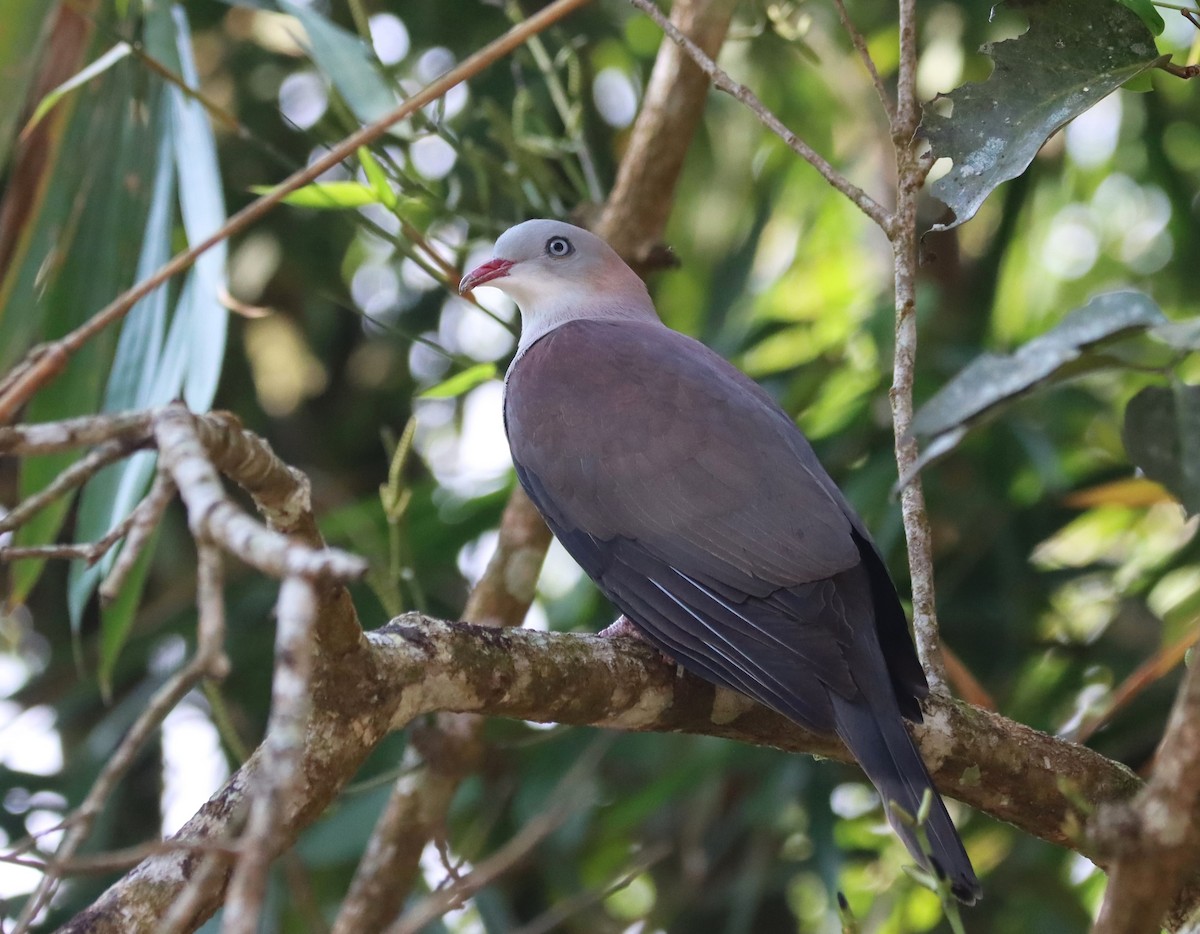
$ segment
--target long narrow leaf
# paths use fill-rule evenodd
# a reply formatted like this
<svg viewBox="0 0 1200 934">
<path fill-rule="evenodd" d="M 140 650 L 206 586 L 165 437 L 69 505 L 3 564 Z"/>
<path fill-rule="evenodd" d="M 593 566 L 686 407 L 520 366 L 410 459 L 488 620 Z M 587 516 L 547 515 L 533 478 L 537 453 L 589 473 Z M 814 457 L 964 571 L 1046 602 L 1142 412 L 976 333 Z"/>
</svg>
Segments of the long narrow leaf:
<svg viewBox="0 0 1200 934">
<path fill-rule="evenodd" d="M 280 0 L 280 8 L 297 18 L 304 27 L 309 39 L 309 52 L 316 63 L 333 84 L 359 121 L 368 124 L 396 106 L 396 93 L 382 75 L 368 46 L 357 36 L 337 26 L 311 8 L 289 0 Z"/>
<path fill-rule="evenodd" d="M 38 104 L 22 131 L 22 136 L 29 134 L 37 125 L 59 102 L 69 92 L 87 83 L 103 73 L 130 54 L 132 50 L 128 43 L 120 41 L 102 55 L 69 79 L 47 93 Z"/>
<path fill-rule="evenodd" d="M 200 103 L 172 87 L 176 159 L 179 174 L 182 218 L 189 244 L 200 242 L 221 227 L 226 217 L 215 139 L 207 113 Z M 225 280 L 227 244 L 222 242 L 199 258 L 194 268 L 195 285 L 190 310 L 192 317 L 190 359 L 183 389 L 184 400 L 195 410 L 206 410 L 213 400 L 223 363 L 228 327 L 228 312 L 219 299 Z M 191 47 L 190 32 L 182 6 L 171 8 L 176 30 L 176 44 L 183 78 L 189 87 L 197 87 L 199 82 Z"/>
<path fill-rule="evenodd" d="M 106 388 L 102 409 L 111 412 L 140 408 L 154 403 L 151 392 L 160 367 L 167 309 L 168 290 L 165 285 L 138 303 L 124 321 Z M 96 541 L 124 517 L 143 492 L 153 466 L 153 456 L 139 455 L 103 471 L 89 482 L 82 494 L 75 532 L 76 541 Z M 136 275 L 141 280 L 169 259 L 175 211 L 175 174 L 169 120 L 169 102 L 164 95 L 160 108 L 158 159 Z M 68 582 L 68 609 L 72 626 L 78 629 L 89 599 L 115 558 L 115 550 L 90 568 L 78 562 L 71 565 Z"/>
</svg>

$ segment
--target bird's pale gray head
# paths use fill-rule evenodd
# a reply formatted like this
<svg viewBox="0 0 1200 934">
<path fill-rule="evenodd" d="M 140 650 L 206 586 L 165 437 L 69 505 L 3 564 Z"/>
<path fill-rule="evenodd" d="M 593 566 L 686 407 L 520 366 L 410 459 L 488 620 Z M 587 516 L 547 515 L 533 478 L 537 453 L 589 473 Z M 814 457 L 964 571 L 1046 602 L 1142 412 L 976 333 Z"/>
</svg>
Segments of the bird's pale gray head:
<svg viewBox="0 0 1200 934">
<path fill-rule="evenodd" d="M 657 319 L 643 282 L 605 241 L 584 229 L 556 220 L 536 219 L 511 227 L 497 240 L 492 258 L 467 274 L 458 286 L 462 294 L 482 285 L 494 286 L 512 297 L 521 310 L 523 322 L 521 343 L 522 348 L 554 327 L 578 318 Z"/>
</svg>

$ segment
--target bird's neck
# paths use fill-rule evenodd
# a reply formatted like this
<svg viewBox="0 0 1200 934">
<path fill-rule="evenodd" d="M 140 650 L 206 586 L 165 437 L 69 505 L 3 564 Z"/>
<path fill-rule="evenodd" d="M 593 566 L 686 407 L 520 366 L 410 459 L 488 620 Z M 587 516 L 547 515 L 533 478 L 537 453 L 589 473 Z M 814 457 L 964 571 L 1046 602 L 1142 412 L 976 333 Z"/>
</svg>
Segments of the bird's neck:
<svg viewBox="0 0 1200 934">
<path fill-rule="evenodd" d="M 558 327 L 576 320 L 598 320 L 652 323 L 663 326 L 648 295 L 643 287 L 637 291 L 632 290 L 626 295 L 605 295 L 601 300 L 580 302 L 577 297 L 570 301 L 547 302 L 543 301 L 521 307 L 522 325 L 520 339 L 512 367 L 535 342 Z"/>
</svg>

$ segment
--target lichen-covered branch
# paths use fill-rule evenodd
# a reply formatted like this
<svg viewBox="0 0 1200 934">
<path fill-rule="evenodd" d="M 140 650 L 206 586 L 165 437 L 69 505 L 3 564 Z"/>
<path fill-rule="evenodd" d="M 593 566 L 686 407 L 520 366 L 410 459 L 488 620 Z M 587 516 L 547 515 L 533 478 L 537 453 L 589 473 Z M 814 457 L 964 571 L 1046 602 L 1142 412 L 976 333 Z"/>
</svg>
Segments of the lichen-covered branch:
<svg viewBox="0 0 1200 934">
<path fill-rule="evenodd" d="M 1194 665 L 1185 675 L 1155 760 L 1154 772 L 1148 784 L 1134 800 L 1101 808 L 1089 826 L 1089 835 L 1101 851 L 1113 858 L 1104 900 L 1093 934 L 1154 934 L 1164 925 L 1173 930 L 1185 923 L 1196 908 L 1197 864 L 1200 859 L 1200 673 Z"/>
<path fill-rule="evenodd" d="M 688 676 L 682 678 L 651 649 L 637 641 L 446 623 L 412 613 L 367 636 L 360 650 L 343 657 L 337 679 L 315 678 L 313 710 L 302 759 L 303 791 L 281 813 L 279 846 L 285 845 L 317 817 L 352 777 L 375 744 L 391 729 L 400 729 L 432 711 L 454 711 L 627 730 L 694 733 L 851 761 L 837 739 L 815 735 L 740 696 Z M 1104 860 L 1094 842 L 1073 830 L 1083 823 L 1075 803 L 1099 804 L 1132 800 L 1143 785 L 1128 769 L 1092 751 L 940 695 L 926 705 L 926 723 L 916 734 L 940 790 L 1040 838 Z M 169 849 L 152 856 L 116 884 L 63 930 L 99 934 L 150 931 L 201 864 L 191 852 Z M 260 749 L 176 836 L 193 844 L 230 841 L 248 789 L 260 780 L 263 753 Z M 218 884 L 201 901 L 196 919 L 206 917 L 220 905 L 222 886 Z"/>
<path fill-rule="evenodd" d="M 420 857 L 428 842 L 441 832 L 452 801 L 462 781 L 478 770 L 483 758 L 482 718 L 472 714 L 440 712 L 430 724 L 413 727 L 404 761 L 405 773 L 397 780 L 374 829 L 332 929 L 333 934 L 354 934 L 359 931 L 380 930 L 397 916 L 418 876 Z M 550 537 L 549 531 L 524 493 L 517 488 L 508 502 L 500 523 L 497 548 L 467 603 L 464 617 L 473 622 L 492 627 L 521 626 L 532 600 Z"/>
</svg>

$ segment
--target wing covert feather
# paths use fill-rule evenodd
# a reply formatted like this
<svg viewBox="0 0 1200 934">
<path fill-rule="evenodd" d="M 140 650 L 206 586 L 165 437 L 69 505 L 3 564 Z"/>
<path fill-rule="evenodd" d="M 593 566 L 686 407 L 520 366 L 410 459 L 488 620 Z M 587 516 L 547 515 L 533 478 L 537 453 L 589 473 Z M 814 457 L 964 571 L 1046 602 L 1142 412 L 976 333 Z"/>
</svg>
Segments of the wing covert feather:
<svg viewBox="0 0 1200 934">
<path fill-rule="evenodd" d="M 505 418 L 515 462 L 539 477 L 562 523 L 607 541 L 619 537 L 633 539 L 670 566 L 760 597 L 784 587 L 827 578 L 856 565 L 861 560 L 851 537 L 852 515 L 800 432 L 758 386 L 701 343 L 660 326 L 580 320 L 559 327 L 535 343 L 511 371 L 506 391 Z"/>
</svg>

